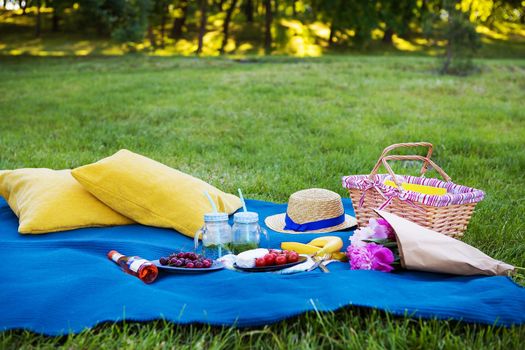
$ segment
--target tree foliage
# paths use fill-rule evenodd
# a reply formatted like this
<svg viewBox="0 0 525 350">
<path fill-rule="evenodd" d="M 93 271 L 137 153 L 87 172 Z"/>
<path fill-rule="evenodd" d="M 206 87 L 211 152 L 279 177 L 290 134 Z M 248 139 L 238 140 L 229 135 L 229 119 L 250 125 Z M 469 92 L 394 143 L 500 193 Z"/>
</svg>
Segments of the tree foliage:
<svg viewBox="0 0 525 350">
<path fill-rule="evenodd" d="M 409 40 L 417 32 L 422 33 L 431 43 L 446 42 L 446 53 L 442 71 L 447 72 L 459 69 L 461 60 L 467 64 L 479 45 L 479 38 L 474 26 L 481 24 L 491 27 L 497 20 L 524 22 L 525 14 L 522 0 L 301 0 L 26 0 L 9 0 L 19 2 L 22 7 L 33 6 L 50 8 L 52 13 L 51 24 L 42 26 L 41 10 L 37 11 L 35 34 L 40 35 L 42 28 L 49 28 L 53 31 L 60 31 L 65 16 L 74 16 L 78 29 L 93 31 L 100 35 L 110 36 L 116 41 L 126 43 L 139 43 L 148 39 L 152 48 L 164 47 L 166 42 L 172 43 L 182 39 L 198 42 L 196 52 L 200 54 L 205 43 L 204 39 L 211 26 L 220 28 L 214 35 L 218 36 L 216 51 L 221 54 L 226 53 L 229 40 L 246 34 L 242 32 L 252 32 L 252 38 L 258 38 L 261 48 L 270 55 L 275 47 L 274 41 L 282 38 L 282 21 L 294 20 L 305 26 L 321 22 L 328 28 L 328 35 L 322 39 L 318 37 L 314 40 L 326 40 L 327 45 L 333 47 L 349 46 L 365 48 L 372 42 L 372 33 L 381 33 L 383 44 L 392 45 L 396 37 Z"/>
</svg>

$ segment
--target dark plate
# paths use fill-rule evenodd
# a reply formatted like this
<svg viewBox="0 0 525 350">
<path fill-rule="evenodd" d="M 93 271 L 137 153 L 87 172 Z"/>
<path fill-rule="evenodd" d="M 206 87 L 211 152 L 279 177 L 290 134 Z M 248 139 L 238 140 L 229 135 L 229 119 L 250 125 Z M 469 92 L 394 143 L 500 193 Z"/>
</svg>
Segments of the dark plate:
<svg viewBox="0 0 525 350">
<path fill-rule="evenodd" d="M 165 266 L 160 264 L 159 260 L 153 260 L 152 263 L 162 270 L 175 273 L 188 274 L 195 274 L 202 273 L 211 272 L 223 269 L 224 265 L 220 262 L 216 261 L 214 261 L 211 267 L 207 268 L 186 268 L 169 266 Z"/>
<path fill-rule="evenodd" d="M 266 272 L 282 270 L 283 269 L 297 265 L 306 261 L 308 259 L 307 258 L 303 256 L 299 256 L 299 260 L 297 262 L 289 263 L 281 265 L 266 266 L 262 267 L 257 267 L 249 268 L 239 267 L 235 262 L 233 265 L 236 269 L 248 272 Z"/>
</svg>

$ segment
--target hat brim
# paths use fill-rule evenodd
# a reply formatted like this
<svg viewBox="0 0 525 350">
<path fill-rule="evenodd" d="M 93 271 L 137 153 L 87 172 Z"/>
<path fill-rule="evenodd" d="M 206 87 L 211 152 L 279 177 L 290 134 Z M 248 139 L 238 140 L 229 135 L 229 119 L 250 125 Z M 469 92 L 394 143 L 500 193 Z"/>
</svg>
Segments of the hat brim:
<svg viewBox="0 0 525 350">
<path fill-rule="evenodd" d="M 326 233 L 344 230 L 350 228 L 357 227 L 357 220 L 353 217 L 349 215 L 345 214 L 345 221 L 339 225 L 311 231 L 301 231 L 285 230 L 285 219 L 286 213 L 282 213 L 266 217 L 265 222 L 266 226 L 272 230 L 277 232 L 294 234 L 315 233 Z"/>
</svg>

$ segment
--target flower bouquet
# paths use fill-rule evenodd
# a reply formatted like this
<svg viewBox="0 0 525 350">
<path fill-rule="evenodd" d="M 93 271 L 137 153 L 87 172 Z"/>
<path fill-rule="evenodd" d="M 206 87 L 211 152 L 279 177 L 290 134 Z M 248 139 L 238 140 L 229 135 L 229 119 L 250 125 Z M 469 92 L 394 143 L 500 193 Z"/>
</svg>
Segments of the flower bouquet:
<svg viewBox="0 0 525 350">
<path fill-rule="evenodd" d="M 350 238 L 351 243 L 348 247 L 346 252 L 351 270 L 375 270 L 385 272 L 389 272 L 397 268 L 460 275 L 508 275 L 514 271 L 515 267 L 492 258 L 472 246 L 451 237 L 439 233 L 388 212 L 380 210 L 374 210 L 381 218 L 371 218 L 368 226 L 357 230 Z"/>
</svg>

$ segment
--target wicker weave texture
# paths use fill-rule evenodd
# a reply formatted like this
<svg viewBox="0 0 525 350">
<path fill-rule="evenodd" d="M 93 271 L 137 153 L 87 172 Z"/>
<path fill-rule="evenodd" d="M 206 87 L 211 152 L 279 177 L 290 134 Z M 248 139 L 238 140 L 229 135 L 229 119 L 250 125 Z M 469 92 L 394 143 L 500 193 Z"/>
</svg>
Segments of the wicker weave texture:
<svg viewBox="0 0 525 350">
<path fill-rule="evenodd" d="M 412 221 L 418 224 L 444 234 L 456 238 L 463 236 L 475 207 L 477 203 L 473 203 L 457 205 L 453 205 L 445 207 L 433 207 L 418 203 L 417 206 L 422 210 L 417 210 L 412 206 L 396 198 L 394 198 L 385 210 Z M 356 205 L 359 201 L 362 195 L 362 191 L 357 189 L 350 189 L 349 191 L 354 207 L 356 218 L 360 227 L 367 226 L 369 219 L 378 217 L 373 210 L 381 206 L 385 200 L 380 194 L 374 191 L 368 191 L 365 196 L 365 201 L 363 206 Z"/>
<path fill-rule="evenodd" d="M 460 238 L 466 230 L 475 207 L 477 203 L 471 203 L 443 206 L 431 206 L 421 203 L 414 203 L 414 206 L 397 198 L 393 198 L 385 210 L 412 221 L 418 224 L 454 238 Z M 428 165 L 432 166 L 447 182 L 451 180 L 449 176 L 436 164 L 430 160 L 433 146 L 429 143 L 425 142 L 418 142 L 414 143 L 404 143 L 392 145 L 388 147 L 384 150 L 369 176 L 371 180 L 382 164 L 400 188 L 401 185 L 388 163 L 389 160 L 419 160 L 423 162 L 423 166 L 421 170 L 421 176 L 426 172 Z M 356 188 L 349 188 L 349 193 L 352 200 L 357 221 L 360 227 L 367 226 L 370 218 L 377 216 L 373 210 L 380 207 L 385 202 L 385 198 L 375 190 L 364 191 Z M 426 157 L 414 155 L 387 155 L 392 151 L 399 148 L 406 148 L 409 147 L 425 147 L 429 149 Z M 364 194 L 364 201 L 362 206 L 359 205 L 361 199 Z"/>
</svg>

